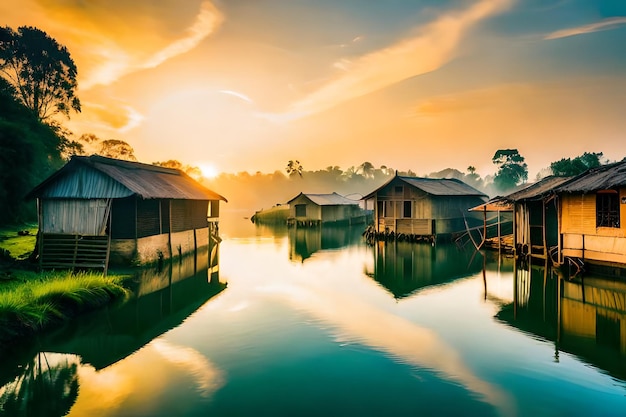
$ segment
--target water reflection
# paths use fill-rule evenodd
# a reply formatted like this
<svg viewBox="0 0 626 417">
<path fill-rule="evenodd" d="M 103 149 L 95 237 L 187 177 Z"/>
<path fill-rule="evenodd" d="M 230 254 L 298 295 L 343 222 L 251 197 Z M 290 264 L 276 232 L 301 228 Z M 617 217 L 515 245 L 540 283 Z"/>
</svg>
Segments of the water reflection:
<svg viewBox="0 0 626 417">
<path fill-rule="evenodd" d="M 77 372 L 78 358 L 70 356 L 41 352 L 22 365 L 22 373 L 0 388 L 0 414 L 14 417 L 25 416 L 43 416 L 50 417 L 66 415 L 74 404 L 78 396 L 78 376 Z"/>
<path fill-rule="evenodd" d="M 361 241 L 364 227 L 352 226 L 329 226 L 307 227 L 294 227 L 288 228 L 289 248 L 289 257 L 290 261 L 303 262 L 317 252 L 324 250 L 333 250 L 343 248 L 357 243 Z"/>
<path fill-rule="evenodd" d="M 461 249 L 452 244 L 431 245 L 422 243 L 418 244 L 405 242 L 377 242 L 374 246 L 374 270 L 366 270 L 367 275 L 374 279 L 397 299 L 406 297 L 423 287 L 450 282 L 458 278 L 472 275 L 481 271 L 483 267 L 483 255 L 471 250 Z"/>
<path fill-rule="evenodd" d="M 589 276 L 572 280 L 565 279 L 553 269 L 542 265 L 524 265 L 516 269 L 514 302 L 503 307 L 496 317 L 522 330 L 555 342 L 555 355 L 554 360 L 558 362 L 560 352 L 570 353 L 620 379 L 626 379 L 626 282 L 609 278 Z"/>
<path fill-rule="evenodd" d="M 162 356 L 175 358 L 176 364 L 186 366 L 197 376 L 197 386 L 208 391 L 220 379 L 210 365 L 202 366 L 205 362 L 194 353 L 166 342 L 153 339 L 178 326 L 201 306 L 224 290 L 227 286 L 219 278 L 218 247 L 213 247 L 171 262 L 167 262 L 159 268 L 141 269 L 135 273 L 132 298 L 120 304 L 83 316 L 63 327 L 44 334 L 37 340 L 37 344 L 24 349 L 11 359 L 3 358 L 3 366 L 0 374 L 0 415 L 21 416 L 45 416 L 66 415 L 76 400 L 80 383 L 83 398 L 83 378 L 97 379 L 98 371 L 108 368 L 137 351 L 152 341 L 154 351 Z"/>
</svg>

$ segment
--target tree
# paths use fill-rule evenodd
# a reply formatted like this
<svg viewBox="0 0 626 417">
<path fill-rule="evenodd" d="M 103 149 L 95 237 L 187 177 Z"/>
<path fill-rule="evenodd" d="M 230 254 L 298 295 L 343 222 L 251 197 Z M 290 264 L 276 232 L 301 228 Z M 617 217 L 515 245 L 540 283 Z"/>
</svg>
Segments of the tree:
<svg viewBox="0 0 626 417">
<path fill-rule="evenodd" d="M 494 184 L 500 191 L 507 191 L 526 181 L 528 176 L 528 172 L 527 165 L 524 157 L 520 155 L 517 149 L 503 149 L 496 151 L 492 159 L 493 163 L 498 166 L 498 170 L 494 178 Z"/>
<path fill-rule="evenodd" d="M 17 31 L 8 27 L 0 27 L 0 73 L 14 88 L 15 97 L 26 107 L 32 111 L 40 121 L 48 121 L 51 116 L 59 113 L 65 115 L 68 119 L 70 110 L 80 112 L 81 108 L 79 99 L 75 94 L 77 87 L 77 68 L 67 49 L 45 33 L 37 28 L 26 26 L 19 27 Z"/>
<path fill-rule="evenodd" d="M 286 169 L 287 174 L 291 177 L 297 174 L 301 177 L 302 177 L 303 168 L 299 161 L 297 160 L 289 160 Z"/>
<path fill-rule="evenodd" d="M 36 220 L 36 207 L 32 200 L 24 200 L 26 193 L 64 163 L 59 152 L 63 140 L 51 126 L 41 123 L 31 112 L 15 99 L 14 89 L 7 81 L 0 77 L 0 225 Z"/>
<path fill-rule="evenodd" d="M 553 162 L 549 165 L 553 175 L 558 176 L 572 176 L 580 174 L 591 168 L 597 167 L 601 165 L 602 152 L 598 153 L 591 153 L 585 152 L 584 154 L 572 159 L 568 158 L 564 158 L 558 161 Z"/>
<path fill-rule="evenodd" d="M 184 164 L 177 160 L 168 160 L 164 162 L 153 162 L 152 165 L 164 167 L 177 169 L 194 178 L 195 179 L 199 180 L 203 178 L 202 172 L 200 168 L 195 166 L 188 165 L 184 165 Z"/>
<path fill-rule="evenodd" d="M 125 160 L 134 161 L 138 161 L 134 154 L 134 150 L 131 145 L 124 141 L 115 139 L 102 140 L 98 154 L 106 157 Z"/>
<path fill-rule="evenodd" d="M 373 177 L 375 168 L 374 167 L 372 163 L 366 161 L 361 164 L 358 168 L 358 170 L 360 170 L 362 174 L 365 178 L 369 178 Z"/>
</svg>

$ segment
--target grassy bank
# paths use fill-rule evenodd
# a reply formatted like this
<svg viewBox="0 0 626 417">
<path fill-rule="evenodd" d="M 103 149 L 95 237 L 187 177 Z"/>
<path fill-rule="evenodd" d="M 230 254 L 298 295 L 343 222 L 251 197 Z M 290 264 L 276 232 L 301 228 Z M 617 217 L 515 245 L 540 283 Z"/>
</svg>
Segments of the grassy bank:
<svg viewBox="0 0 626 417">
<path fill-rule="evenodd" d="M 84 272 L 74 273 L 67 271 L 37 272 L 26 259 L 34 248 L 36 229 L 15 227 L 0 229 L 0 351 L 12 340 L 35 333 L 49 326 L 65 321 L 79 314 L 105 305 L 116 299 L 125 297 L 128 293 L 122 284 L 126 277 L 119 275 L 103 276 L 103 272 Z"/>
</svg>

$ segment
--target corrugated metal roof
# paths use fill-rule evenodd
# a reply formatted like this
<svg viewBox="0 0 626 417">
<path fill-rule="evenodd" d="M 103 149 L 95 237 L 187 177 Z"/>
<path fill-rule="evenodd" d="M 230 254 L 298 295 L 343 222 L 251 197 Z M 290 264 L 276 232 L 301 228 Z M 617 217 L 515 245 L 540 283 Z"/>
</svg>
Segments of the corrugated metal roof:
<svg viewBox="0 0 626 417">
<path fill-rule="evenodd" d="M 626 186 L 626 161 L 622 161 L 617 163 L 605 165 L 591 169 L 572 180 L 572 181 L 557 187 L 555 191 L 559 193 L 563 192 L 568 193 L 582 193 L 608 189 Z"/>
<path fill-rule="evenodd" d="M 359 201 L 351 200 L 338 194 L 335 191 L 331 194 L 309 194 L 301 193 L 287 202 L 290 203 L 300 196 L 304 196 L 306 197 L 316 204 L 321 206 L 340 205 L 359 205 Z"/>
<path fill-rule="evenodd" d="M 115 198 L 134 194 L 146 199 L 222 200 L 227 201 L 224 197 L 206 188 L 180 170 L 92 155 L 88 157 L 75 156 L 62 168 L 30 192 L 28 196 L 33 197 L 86 198 Z M 93 170 L 92 175 L 85 175 L 88 170 Z M 96 173 L 104 174 L 103 178 Z M 88 183 L 84 184 L 87 177 Z"/>
<path fill-rule="evenodd" d="M 555 188 L 569 181 L 575 177 L 564 177 L 548 176 L 539 181 L 532 184 L 523 189 L 499 198 L 505 201 L 514 202 L 525 200 L 529 200 L 540 199 L 549 194 L 553 193 Z"/>
<path fill-rule="evenodd" d="M 427 193 L 432 195 L 441 196 L 478 196 L 485 197 L 487 195 L 477 190 L 460 180 L 456 179 L 449 179 L 429 178 L 415 177 L 395 176 L 395 177 L 371 193 L 362 198 L 367 199 L 372 197 L 380 190 L 385 187 L 393 181 L 398 179 Z"/>
</svg>

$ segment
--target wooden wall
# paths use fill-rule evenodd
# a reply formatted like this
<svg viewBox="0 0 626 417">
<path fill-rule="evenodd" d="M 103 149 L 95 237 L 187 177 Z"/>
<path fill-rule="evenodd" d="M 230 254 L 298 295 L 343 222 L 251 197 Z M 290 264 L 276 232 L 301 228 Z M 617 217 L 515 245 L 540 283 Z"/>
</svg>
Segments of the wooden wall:
<svg viewBox="0 0 626 417">
<path fill-rule="evenodd" d="M 626 204 L 620 204 L 620 228 L 606 227 L 596 227 L 596 193 L 582 195 L 562 195 L 561 200 L 561 221 L 562 255 L 566 257 L 573 257 L 604 262 L 626 264 Z M 619 193 L 620 201 L 626 199 L 626 189 L 621 189 Z"/>
</svg>

